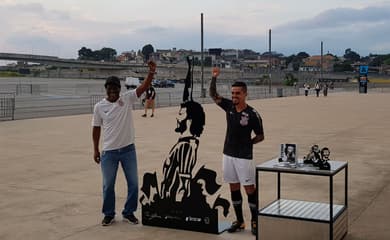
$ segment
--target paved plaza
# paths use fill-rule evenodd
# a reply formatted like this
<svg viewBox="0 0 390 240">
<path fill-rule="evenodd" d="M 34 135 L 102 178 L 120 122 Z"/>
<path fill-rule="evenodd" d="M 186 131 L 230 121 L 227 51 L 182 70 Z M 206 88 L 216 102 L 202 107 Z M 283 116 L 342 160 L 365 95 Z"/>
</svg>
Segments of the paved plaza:
<svg viewBox="0 0 390 240">
<path fill-rule="evenodd" d="M 184 239 L 188 240 L 203 239 L 254 239 L 248 227 L 244 232 L 232 234 L 226 233 L 217 235 L 139 225 L 130 225 L 121 221 L 121 216 L 117 216 L 115 224 L 109 227 L 101 227 L 101 195 L 102 183 L 100 166 L 94 163 L 91 130 L 91 114 L 73 116 L 31 119 L 0 122 L 0 145 L 1 149 L 0 162 L 0 239 L 63 239 L 70 240 L 83 239 L 87 240 L 114 239 L 150 239 L 159 240 Z M 349 165 L 349 207 L 348 240 L 380 240 L 390 239 L 390 200 L 390 119 L 390 94 L 378 93 L 361 94 L 355 93 L 329 93 L 328 97 L 303 96 L 255 100 L 248 102 L 262 114 L 265 133 L 265 141 L 255 146 L 254 156 L 256 165 L 278 156 L 280 143 L 296 143 L 298 147 L 298 154 L 301 159 L 313 144 L 330 148 L 332 160 L 347 161 Z M 162 164 L 170 149 L 177 141 L 179 135 L 174 132 L 179 107 L 158 108 L 154 118 L 142 118 L 143 110 L 135 110 L 136 141 L 140 186 L 144 172 L 156 172 L 158 176 L 162 176 Z M 221 162 L 223 143 L 226 125 L 224 112 L 214 104 L 205 104 L 206 124 L 204 132 L 200 139 L 197 168 L 205 165 L 218 173 L 217 181 L 222 184 Z M 284 196 L 294 199 L 303 199 L 317 201 L 328 201 L 328 181 L 319 177 L 288 176 L 282 180 L 286 183 L 282 189 Z M 271 175 L 265 175 L 260 179 L 261 203 L 263 205 L 275 198 L 275 178 Z M 117 213 L 121 212 L 125 198 L 126 188 L 123 172 L 119 170 L 116 188 L 117 192 Z M 343 197 L 342 177 L 335 177 L 335 202 L 341 201 Z M 223 184 L 219 192 L 221 196 L 230 200 L 228 185 Z M 246 197 L 244 197 L 245 218 L 249 227 L 249 213 Z M 226 220 L 234 220 L 233 208 Z M 140 204 L 135 216 L 141 217 Z"/>
</svg>

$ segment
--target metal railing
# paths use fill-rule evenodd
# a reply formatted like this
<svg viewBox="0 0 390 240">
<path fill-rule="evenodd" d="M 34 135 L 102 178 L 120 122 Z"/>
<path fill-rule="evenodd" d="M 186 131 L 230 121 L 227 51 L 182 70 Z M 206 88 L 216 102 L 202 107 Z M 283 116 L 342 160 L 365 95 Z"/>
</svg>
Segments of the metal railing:
<svg viewBox="0 0 390 240">
<path fill-rule="evenodd" d="M 15 106 L 15 93 L 0 93 L 0 121 L 3 120 L 14 120 Z"/>
<path fill-rule="evenodd" d="M 248 88 L 248 100 L 269 98 L 276 97 L 294 96 L 299 95 L 299 89 L 288 87 L 273 89 L 270 94 L 268 87 L 250 86 Z M 162 107 L 179 106 L 182 101 L 182 91 L 172 92 L 159 92 L 158 88 L 155 100 L 155 107 Z M 194 90 L 192 94 L 194 100 L 202 104 L 212 103 L 214 101 L 208 96 L 208 92 L 206 90 L 206 98 L 201 98 L 201 90 Z M 93 112 L 94 105 L 106 96 L 99 93 L 99 95 L 91 95 L 91 111 Z M 230 98 L 230 88 L 223 88 L 217 91 L 222 96 Z M 134 104 L 134 109 L 143 109 L 142 100 L 143 96 L 141 96 L 140 101 Z M 280 89 L 282 89 L 282 95 L 280 95 Z"/>
<path fill-rule="evenodd" d="M 105 97 L 105 93 L 99 89 L 96 92 L 84 91 L 84 89 L 77 89 L 76 93 L 74 87 L 65 87 L 61 86 L 61 88 L 50 88 L 48 93 L 46 88 L 40 95 L 33 95 L 25 94 L 17 95 L 14 93 L 8 92 L 0 94 L 0 120 L 26 119 L 31 118 L 85 114 L 89 114 L 93 112 L 94 105 Z M 248 85 L 248 100 L 282 97 L 303 95 L 304 89 L 300 88 L 281 86 L 276 86 L 269 91 L 268 86 L 262 86 Z M 156 108 L 175 106 L 179 107 L 182 100 L 182 87 L 173 89 L 156 89 L 157 94 L 155 103 Z M 201 98 L 201 90 L 199 87 L 194 89 L 193 94 L 193 99 L 202 104 L 207 104 L 213 102 L 206 91 L 206 98 Z M 336 92 L 357 92 L 357 84 L 351 84 L 350 86 L 340 87 L 333 89 L 329 89 L 329 93 Z M 229 85 L 218 85 L 217 89 L 219 94 L 227 98 L 231 96 Z M 390 93 L 390 87 L 376 86 L 376 88 L 369 86 L 368 92 L 373 92 Z M 133 109 L 144 109 L 142 102 L 143 96 L 141 96 L 137 102 L 133 105 Z M 311 88 L 310 94 L 314 94 Z"/>
</svg>

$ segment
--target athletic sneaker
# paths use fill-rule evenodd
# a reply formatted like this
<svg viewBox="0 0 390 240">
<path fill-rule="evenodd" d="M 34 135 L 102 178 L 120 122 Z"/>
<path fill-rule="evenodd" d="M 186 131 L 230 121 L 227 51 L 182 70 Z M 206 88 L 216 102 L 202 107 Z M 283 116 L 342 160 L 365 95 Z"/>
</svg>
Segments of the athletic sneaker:
<svg viewBox="0 0 390 240">
<path fill-rule="evenodd" d="M 145 114 L 143 114 L 142 117 L 147 117 L 147 115 Z"/>
<path fill-rule="evenodd" d="M 233 233 L 237 231 L 241 231 L 241 230 L 245 229 L 245 224 L 244 222 L 234 221 L 230 227 L 227 231 L 230 233 Z"/>
<path fill-rule="evenodd" d="M 257 226 L 256 221 L 251 221 L 251 231 L 253 235 L 256 235 L 257 233 Z"/>
<path fill-rule="evenodd" d="M 114 221 L 114 217 L 112 216 L 105 216 L 104 219 L 103 219 L 101 224 L 103 225 L 101 226 L 107 226 L 111 225 Z"/>
<path fill-rule="evenodd" d="M 130 215 L 123 216 L 123 221 L 133 224 L 138 224 L 139 222 L 137 218 L 132 214 Z"/>
<path fill-rule="evenodd" d="M 151 117 L 154 117 L 154 114 L 151 114 Z"/>
</svg>

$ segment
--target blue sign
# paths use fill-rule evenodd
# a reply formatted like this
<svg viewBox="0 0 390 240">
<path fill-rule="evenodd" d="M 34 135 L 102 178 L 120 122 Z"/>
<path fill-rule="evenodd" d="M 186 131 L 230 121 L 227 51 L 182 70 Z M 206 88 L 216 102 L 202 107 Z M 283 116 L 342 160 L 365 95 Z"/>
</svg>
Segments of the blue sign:
<svg viewBox="0 0 390 240">
<path fill-rule="evenodd" d="M 368 65 L 361 65 L 359 68 L 359 73 L 363 75 L 364 74 L 368 74 Z"/>
</svg>

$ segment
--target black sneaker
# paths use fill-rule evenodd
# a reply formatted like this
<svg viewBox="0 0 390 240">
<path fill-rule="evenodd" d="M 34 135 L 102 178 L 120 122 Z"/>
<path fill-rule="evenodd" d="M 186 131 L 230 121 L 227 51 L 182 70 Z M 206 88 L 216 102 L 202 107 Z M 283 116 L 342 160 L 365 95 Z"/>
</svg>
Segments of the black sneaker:
<svg viewBox="0 0 390 240">
<path fill-rule="evenodd" d="M 251 221 L 251 231 L 253 235 L 257 235 L 257 226 L 256 221 Z"/>
<path fill-rule="evenodd" d="M 114 221 L 114 217 L 112 216 L 105 216 L 104 219 L 103 219 L 101 224 L 103 225 L 101 226 L 107 226 L 111 225 Z"/>
<path fill-rule="evenodd" d="M 244 222 L 234 221 L 230 227 L 227 231 L 230 233 L 232 233 L 243 230 L 244 228 L 245 230 L 245 224 Z"/>
<path fill-rule="evenodd" d="M 139 222 L 137 218 L 132 214 L 130 215 L 123 216 L 123 221 L 133 224 L 138 224 Z"/>
<path fill-rule="evenodd" d="M 154 117 L 154 114 L 151 114 L 151 117 Z"/>
<path fill-rule="evenodd" d="M 147 117 L 147 115 L 145 114 L 143 114 L 142 117 Z"/>
</svg>

